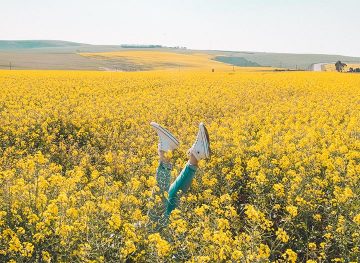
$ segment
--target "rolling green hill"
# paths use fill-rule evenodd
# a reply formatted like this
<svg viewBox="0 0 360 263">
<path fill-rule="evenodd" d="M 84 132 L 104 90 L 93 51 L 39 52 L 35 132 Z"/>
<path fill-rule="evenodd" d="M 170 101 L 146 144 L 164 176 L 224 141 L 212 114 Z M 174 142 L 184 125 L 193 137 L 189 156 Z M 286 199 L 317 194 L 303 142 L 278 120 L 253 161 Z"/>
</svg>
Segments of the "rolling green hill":
<svg viewBox="0 0 360 263">
<path fill-rule="evenodd" d="M 0 40 L 0 50 L 6 50 L 27 49 L 44 48 L 65 47 L 70 47 L 83 46 L 87 44 L 85 44 L 79 43 L 66 41 L 52 40 Z"/>
<path fill-rule="evenodd" d="M 242 57 L 226 56 L 216 56 L 214 59 L 214 60 L 228 64 L 244 67 L 260 67 L 261 65 L 255 62 L 250 61 Z"/>
</svg>

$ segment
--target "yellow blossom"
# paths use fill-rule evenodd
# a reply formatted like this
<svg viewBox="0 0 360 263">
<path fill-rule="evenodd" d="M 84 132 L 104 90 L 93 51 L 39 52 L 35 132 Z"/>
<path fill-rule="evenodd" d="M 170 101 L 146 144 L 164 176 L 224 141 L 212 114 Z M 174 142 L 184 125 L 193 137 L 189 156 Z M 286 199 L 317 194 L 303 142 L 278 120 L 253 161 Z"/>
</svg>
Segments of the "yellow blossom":
<svg viewBox="0 0 360 263">
<path fill-rule="evenodd" d="M 280 197 L 285 195 L 284 191 L 284 187 L 283 184 L 279 183 L 278 184 L 274 184 L 273 186 L 274 192 L 275 190 L 275 195 L 279 196 Z"/>
<path fill-rule="evenodd" d="M 288 205 L 290 206 L 286 206 L 286 211 L 291 215 L 289 216 L 294 217 L 298 214 L 298 210 L 296 206 Z"/>
<path fill-rule="evenodd" d="M 297 252 L 296 254 L 293 250 L 289 249 L 286 249 L 285 253 L 282 255 L 284 259 L 286 259 L 290 262 L 295 263 L 297 259 Z"/>
<path fill-rule="evenodd" d="M 288 242 L 289 238 L 288 233 L 287 235 L 286 231 L 281 228 L 280 228 L 276 231 L 276 235 L 277 239 L 279 239 L 281 242 L 286 243 Z"/>
</svg>

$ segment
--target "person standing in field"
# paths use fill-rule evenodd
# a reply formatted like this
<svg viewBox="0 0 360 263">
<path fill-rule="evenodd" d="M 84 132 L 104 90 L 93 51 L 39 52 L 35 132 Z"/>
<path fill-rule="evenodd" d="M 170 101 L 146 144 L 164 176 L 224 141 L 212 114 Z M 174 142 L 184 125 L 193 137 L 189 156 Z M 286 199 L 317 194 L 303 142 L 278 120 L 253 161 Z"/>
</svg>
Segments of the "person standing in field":
<svg viewBox="0 0 360 263">
<path fill-rule="evenodd" d="M 158 153 L 160 159 L 156 174 L 157 187 L 160 190 L 156 193 L 161 197 L 162 201 L 161 206 L 150 209 L 148 214 L 150 219 L 156 226 L 157 229 L 167 225 L 170 213 L 176 208 L 179 202 L 179 192 L 185 193 L 189 189 L 198 168 L 198 162 L 203 159 L 209 159 L 211 154 L 209 136 L 206 128 L 204 124 L 200 122 L 197 138 L 188 152 L 189 158 L 187 163 L 174 182 L 170 186 L 170 181 L 172 166 L 169 159 L 166 157 L 165 153 L 177 149 L 179 145 L 179 141 L 166 129 L 160 125 L 154 122 L 149 123 L 156 131 L 159 137 Z"/>
</svg>

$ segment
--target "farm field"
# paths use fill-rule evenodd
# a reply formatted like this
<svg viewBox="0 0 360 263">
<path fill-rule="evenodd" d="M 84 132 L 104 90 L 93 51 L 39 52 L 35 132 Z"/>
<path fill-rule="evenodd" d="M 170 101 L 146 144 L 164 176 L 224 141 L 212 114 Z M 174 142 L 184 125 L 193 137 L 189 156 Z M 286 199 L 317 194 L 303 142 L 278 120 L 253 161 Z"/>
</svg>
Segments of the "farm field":
<svg viewBox="0 0 360 263">
<path fill-rule="evenodd" d="M 264 69 L 277 68 L 311 70 L 312 65 L 320 62 L 327 63 L 332 63 L 339 60 L 351 63 L 358 63 L 360 58 L 340 55 L 302 54 L 277 53 L 265 52 L 241 51 L 209 50 L 201 50 L 183 49 L 167 47 L 153 48 L 125 48 L 121 45 L 94 45 L 64 41 L 33 40 L 21 41 L 8 41 L 0 40 L 0 69 L 8 70 L 11 62 L 12 69 L 58 70 L 113 71 L 141 71 L 154 69 L 155 64 L 157 68 L 176 69 L 187 69 L 190 65 L 193 69 L 195 64 L 202 66 L 199 68 L 204 68 L 204 62 L 207 60 L 206 64 L 212 63 L 217 68 L 221 65 L 228 65 L 227 70 L 232 70 L 232 64 L 239 66 L 260 65 Z M 155 61 L 148 61 L 151 56 L 160 63 L 154 63 Z M 250 71 L 255 70 L 251 66 Z M 242 71 L 247 68 L 241 68 Z M 145 55 L 140 57 L 139 54 Z"/>
<path fill-rule="evenodd" d="M 175 70 L 139 72 L 35 71 L 0 71 L 0 262 L 18 262 L 240 262 L 360 262 L 360 256 L 360 75 L 352 74 L 301 72 L 206 72 L 196 63 L 197 70 L 179 71 Z M 149 223 L 147 212 L 161 201 L 159 197 L 151 195 L 156 184 L 155 173 L 158 164 L 156 135 L 149 125 L 151 120 L 166 126 L 181 142 L 180 148 L 172 154 L 174 179 L 187 161 L 186 152 L 195 138 L 198 123 L 204 121 L 209 131 L 213 155 L 209 162 L 202 161 L 189 193 L 182 196 L 179 207 L 172 212 L 170 226 L 158 232 Z M 158 61 L 155 69 L 163 69 L 162 61 Z"/>
<path fill-rule="evenodd" d="M 111 61 L 113 62 L 120 61 L 127 64 L 135 70 L 141 71 L 148 70 L 176 70 L 180 71 L 197 70 L 206 70 L 210 71 L 213 69 L 216 71 L 232 71 L 236 69 L 238 71 L 267 71 L 274 70 L 274 68 L 268 67 L 234 67 L 231 65 L 213 60 L 217 57 L 215 56 L 203 53 L 197 53 L 191 52 L 181 53 L 158 51 L 149 51 L 134 50 L 130 51 L 107 52 L 93 53 L 80 53 L 81 56 L 107 62 Z"/>
</svg>

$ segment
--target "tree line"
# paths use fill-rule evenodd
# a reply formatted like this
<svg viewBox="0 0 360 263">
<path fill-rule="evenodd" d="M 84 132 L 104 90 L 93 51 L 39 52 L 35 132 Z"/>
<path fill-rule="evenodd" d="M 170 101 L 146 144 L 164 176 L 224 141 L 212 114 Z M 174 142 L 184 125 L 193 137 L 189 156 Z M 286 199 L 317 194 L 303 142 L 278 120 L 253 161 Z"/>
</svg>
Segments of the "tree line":
<svg viewBox="0 0 360 263">
<path fill-rule="evenodd" d="M 347 64 L 340 61 L 337 61 L 335 64 L 336 71 L 341 72 L 343 72 L 345 67 L 347 67 Z M 346 72 L 359 72 L 360 74 L 360 68 L 356 68 L 350 67 L 348 71 Z"/>
</svg>

